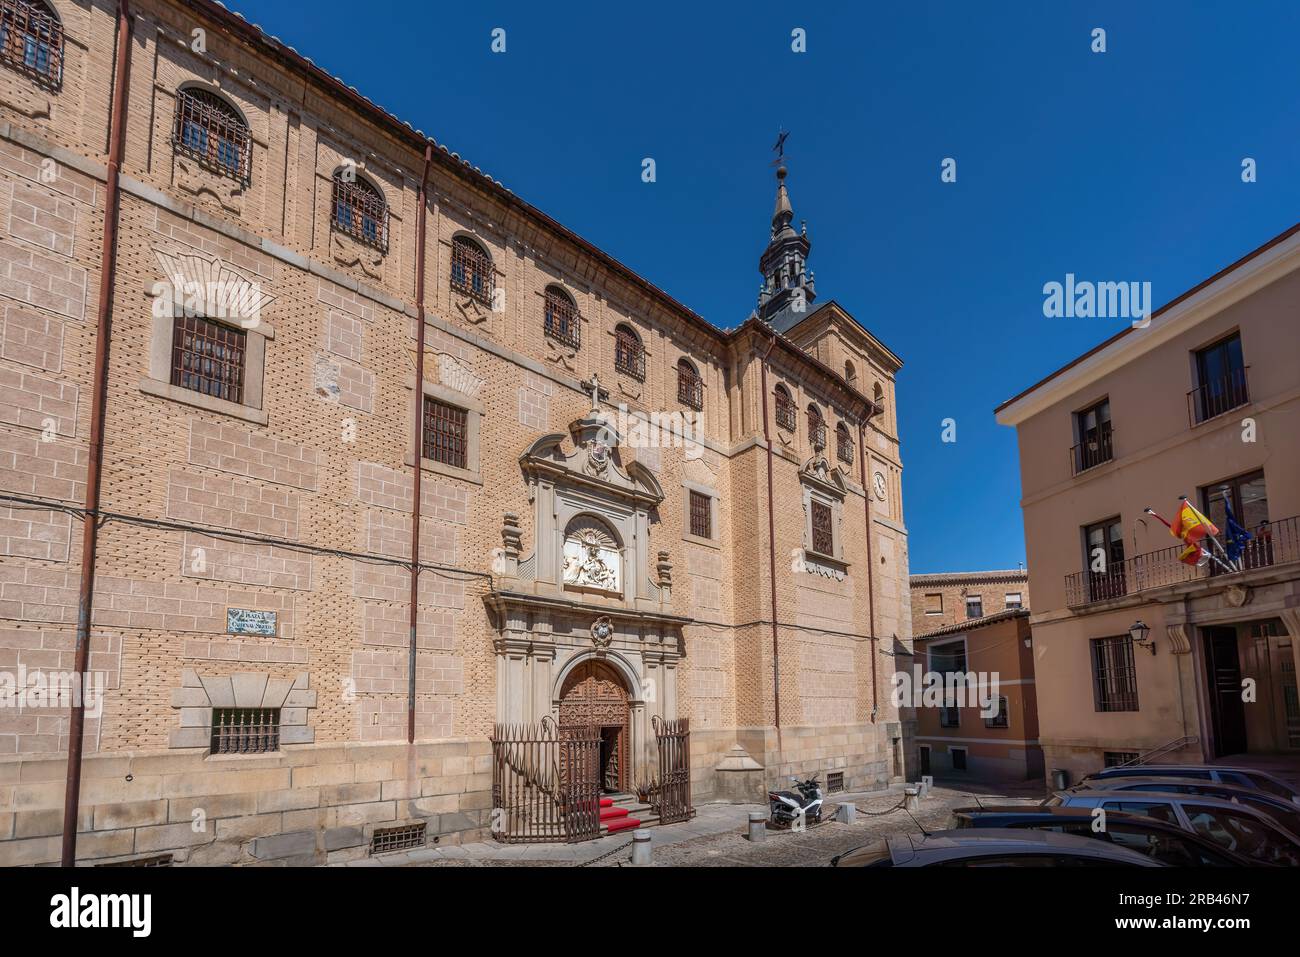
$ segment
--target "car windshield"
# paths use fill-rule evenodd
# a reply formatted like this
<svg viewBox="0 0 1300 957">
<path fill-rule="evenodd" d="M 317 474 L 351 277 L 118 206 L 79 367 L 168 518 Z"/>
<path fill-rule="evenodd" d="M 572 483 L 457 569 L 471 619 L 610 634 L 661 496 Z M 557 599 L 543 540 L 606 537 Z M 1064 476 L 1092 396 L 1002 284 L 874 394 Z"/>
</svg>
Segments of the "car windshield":
<svg viewBox="0 0 1300 957">
<path fill-rule="evenodd" d="M 1258 789 L 1290 801 L 1294 800 L 1294 795 L 1288 788 L 1266 776 L 1255 774 L 1245 774 L 1251 783 Z"/>
<path fill-rule="evenodd" d="M 1264 822 L 1215 808 L 1191 805 L 1185 808 L 1193 830 L 1213 842 L 1250 858 L 1271 864 L 1300 866 L 1300 850 L 1282 835 Z"/>
</svg>

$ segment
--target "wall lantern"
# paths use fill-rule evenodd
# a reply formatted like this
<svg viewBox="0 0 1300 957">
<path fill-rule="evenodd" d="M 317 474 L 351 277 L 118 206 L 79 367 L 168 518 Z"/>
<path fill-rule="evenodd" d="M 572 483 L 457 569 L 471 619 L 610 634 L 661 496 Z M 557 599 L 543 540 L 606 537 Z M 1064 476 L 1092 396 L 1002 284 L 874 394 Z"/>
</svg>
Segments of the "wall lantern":
<svg viewBox="0 0 1300 957">
<path fill-rule="evenodd" d="M 1134 643 L 1146 649 L 1154 656 L 1156 653 L 1156 647 L 1153 641 L 1149 641 L 1150 628 L 1143 622 L 1139 619 L 1130 626 L 1129 632 L 1130 636 Z"/>
</svg>

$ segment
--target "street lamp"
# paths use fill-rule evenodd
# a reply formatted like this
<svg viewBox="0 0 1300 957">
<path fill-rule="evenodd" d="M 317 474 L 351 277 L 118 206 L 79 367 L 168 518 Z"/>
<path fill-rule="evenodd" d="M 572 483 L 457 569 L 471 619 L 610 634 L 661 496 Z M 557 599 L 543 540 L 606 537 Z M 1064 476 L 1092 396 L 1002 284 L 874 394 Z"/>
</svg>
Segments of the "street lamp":
<svg viewBox="0 0 1300 957">
<path fill-rule="evenodd" d="M 1156 653 L 1156 648 L 1154 642 L 1149 641 L 1150 628 L 1143 622 L 1139 619 L 1130 626 L 1129 633 L 1133 642 L 1149 651 L 1154 656 Z"/>
</svg>

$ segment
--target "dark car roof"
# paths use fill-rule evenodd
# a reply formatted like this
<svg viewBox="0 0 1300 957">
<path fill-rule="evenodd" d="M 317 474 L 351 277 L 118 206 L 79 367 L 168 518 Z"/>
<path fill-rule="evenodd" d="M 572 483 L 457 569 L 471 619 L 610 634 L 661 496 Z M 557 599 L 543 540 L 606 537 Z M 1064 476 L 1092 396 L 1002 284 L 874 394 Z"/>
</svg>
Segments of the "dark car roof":
<svg viewBox="0 0 1300 957">
<path fill-rule="evenodd" d="M 934 862 L 971 857 L 1011 854 L 1044 854 L 1061 853 L 1141 866 L 1162 866 L 1144 855 L 1116 846 L 1096 841 L 1091 838 L 1046 831 L 997 828 L 947 830 L 924 835 L 914 834 L 892 838 L 887 843 L 890 858 L 895 865 L 923 864 L 930 860 Z M 882 847 L 877 843 L 852 850 L 836 859 L 837 866 L 857 866 L 879 858 Z"/>
<path fill-rule="evenodd" d="M 1222 782 L 1205 779 L 1154 775 L 1122 776 L 1123 785 L 1108 782 L 1105 787 L 1097 786 L 1098 780 L 1093 778 L 1094 783 L 1089 783 L 1087 778 L 1075 786 L 1087 790 L 1137 790 L 1134 785 L 1149 785 L 1147 791 L 1162 791 L 1161 784 L 1205 788 L 1221 791 L 1253 800 L 1260 800 L 1274 803 L 1295 810 L 1300 810 L 1293 802 L 1273 793 L 1229 782 Z"/>
</svg>

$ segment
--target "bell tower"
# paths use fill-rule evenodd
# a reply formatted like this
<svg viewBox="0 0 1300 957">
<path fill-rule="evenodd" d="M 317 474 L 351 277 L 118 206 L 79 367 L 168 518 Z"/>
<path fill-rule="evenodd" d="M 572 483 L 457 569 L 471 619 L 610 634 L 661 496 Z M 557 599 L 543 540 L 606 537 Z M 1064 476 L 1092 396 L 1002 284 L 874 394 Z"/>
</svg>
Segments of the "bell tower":
<svg viewBox="0 0 1300 957">
<path fill-rule="evenodd" d="M 760 258 L 759 268 L 764 280 L 760 290 L 757 308 L 758 317 L 783 332 L 803 317 L 816 297 L 813 274 L 806 269 L 811 242 L 807 238 L 806 225 L 797 233 L 792 225 L 794 215 L 785 181 L 789 171 L 780 155 L 776 175 L 778 184 L 775 207 L 772 219 L 770 242 Z M 778 140 L 778 150 L 784 140 Z"/>
</svg>

